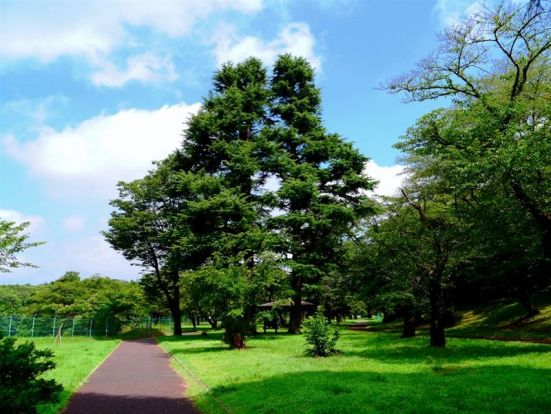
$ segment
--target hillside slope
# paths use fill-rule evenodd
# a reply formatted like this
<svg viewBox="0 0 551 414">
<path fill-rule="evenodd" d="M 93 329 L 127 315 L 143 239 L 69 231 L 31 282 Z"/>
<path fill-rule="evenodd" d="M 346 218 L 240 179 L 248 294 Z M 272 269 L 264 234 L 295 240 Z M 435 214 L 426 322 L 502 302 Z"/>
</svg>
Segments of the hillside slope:
<svg viewBox="0 0 551 414">
<path fill-rule="evenodd" d="M 551 343 L 551 299 L 548 297 L 535 301 L 541 313 L 529 319 L 523 319 L 526 312 L 517 302 L 509 301 L 502 301 L 489 303 L 486 305 L 473 308 L 458 309 L 457 312 L 461 318 L 457 325 L 448 329 L 447 332 L 449 336 L 468 337 L 494 337 L 498 339 L 518 338 L 519 339 L 549 339 Z"/>
</svg>

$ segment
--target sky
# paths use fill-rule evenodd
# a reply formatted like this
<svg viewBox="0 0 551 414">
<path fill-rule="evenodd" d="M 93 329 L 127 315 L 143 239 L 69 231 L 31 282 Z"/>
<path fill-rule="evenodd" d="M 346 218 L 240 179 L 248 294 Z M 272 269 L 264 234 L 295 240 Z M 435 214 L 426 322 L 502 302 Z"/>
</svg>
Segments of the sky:
<svg viewBox="0 0 551 414">
<path fill-rule="evenodd" d="M 380 88 L 382 82 L 413 68 L 414 64 L 437 47 L 437 33 L 477 7 L 472 0 L 91 0 L 0 0 L 0 217 L 15 222 L 30 221 L 28 232 L 32 241 L 46 241 L 44 245 L 27 250 L 20 258 L 38 266 L 0 275 L 0 283 L 42 283 L 56 279 L 70 269 L 87 276 L 98 274 L 123 279 L 136 279 L 141 272 L 106 244 L 100 231 L 106 230 L 111 208 L 108 201 L 117 196 L 116 182 L 141 178 L 151 167 L 152 161 L 162 159 L 181 144 L 185 121 L 200 108 L 202 98 L 208 95 L 214 71 L 226 61 L 238 62 L 255 55 L 269 66 L 283 52 L 307 58 L 316 70 L 317 83 L 322 92 L 323 118 L 328 131 L 341 133 L 371 159 L 365 168 L 368 174 L 380 181 L 376 194 L 391 194 L 401 182 L 399 154 L 391 145 L 422 115 L 442 103 L 433 102 L 403 104 L 401 96 L 390 95 Z"/>
</svg>

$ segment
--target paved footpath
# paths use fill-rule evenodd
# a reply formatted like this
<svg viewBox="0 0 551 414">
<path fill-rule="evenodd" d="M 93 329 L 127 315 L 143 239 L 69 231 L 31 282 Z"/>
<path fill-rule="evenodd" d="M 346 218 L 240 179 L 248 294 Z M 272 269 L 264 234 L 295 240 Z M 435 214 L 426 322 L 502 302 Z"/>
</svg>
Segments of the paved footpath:
<svg viewBox="0 0 551 414">
<path fill-rule="evenodd" d="M 141 339 L 143 340 L 124 341 L 100 366 L 89 379 L 73 396 L 64 412 L 66 414 L 199 414 L 198 410 L 192 405 L 191 401 L 184 397 L 185 385 L 182 379 L 170 366 L 170 356 L 152 339 Z"/>
</svg>

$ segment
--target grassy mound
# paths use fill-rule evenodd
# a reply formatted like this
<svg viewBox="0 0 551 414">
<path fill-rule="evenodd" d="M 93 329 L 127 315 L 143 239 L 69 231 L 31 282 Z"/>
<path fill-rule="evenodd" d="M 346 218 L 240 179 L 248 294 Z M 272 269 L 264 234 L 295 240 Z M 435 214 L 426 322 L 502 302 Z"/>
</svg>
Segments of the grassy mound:
<svg viewBox="0 0 551 414">
<path fill-rule="evenodd" d="M 459 312 L 461 319 L 458 325 L 453 327 L 448 330 L 449 335 L 465 337 L 485 337 L 527 339 L 534 339 L 551 340 L 551 299 L 547 298 L 540 298 L 535 302 L 541 313 L 529 319 L 524 318 L 526 314 L 526 310 L 516 302 L 510 301 L 501 301 L 487 304 L 487 305 L 469 309 L 460 309 Z"/>
</svg>

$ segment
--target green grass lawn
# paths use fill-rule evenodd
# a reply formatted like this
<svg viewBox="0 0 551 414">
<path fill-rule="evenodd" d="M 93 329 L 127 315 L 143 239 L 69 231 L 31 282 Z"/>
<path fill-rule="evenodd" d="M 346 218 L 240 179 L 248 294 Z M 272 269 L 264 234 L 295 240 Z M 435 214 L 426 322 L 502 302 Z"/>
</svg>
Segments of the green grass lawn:
<svg viewBox="0 0 551 414">
<path fill-rule="evenodd" d="M 54 350 L 54 360 L 57 365 L 55 369 L 46 373 L 44 377 L 50 379 L 54 379 L 63 385 L 64 389 L 59 403 L 40 406 L 38 412 L 41 414 L 51 414 L 58 413 L 67 403 L 72 393 L 76 391 L 80 385 L 84 382 L 97 366 L 111 353 L 120 341 L 119 339 L 97 339 L 85 337 L 71 337 L 63 338 L 63 342 L 60 346 L 56 346 L 52 337 L 32 339 L 39 349 L 48 348 Z M 21 338 L 21 341 L 31 340 L 29 338 Z"/>
<path fill-rule="evenodd" d="M 527 312 L 517 302 L 509 301 L 504 301 L 461 311 L 461 320 L 458 325 L 452 328 L 448 329 L 448 334 L 456 336 L 492 336 L 508 338 L 528 338 L 538 339 L 551 338 L 551 298 L 545 297 L 536 301 L 540 314 L 527 320 L 521 320 Z"/>
<path fill-rule="evenodd" d="M 159 337 L 159 342 L 175 356 L 174 365 L 188 381 L 188 394 L 206 414 L 219 413 L 296 413 L 489 413 L 538 413 L 551 412 L 551 346 L 516 342 L 506 342 L 451 338 L 446 349 L 427 348 L 428 338 L 420 337 L 405 340 L 392 333 L 351 331 L 343 328 L 339 343 L 340 355 L 327 358 L 311 358 L 303 356 L 304 337 L 284 334 L 261 336 L 248 340 L 248 350 L 229 351 L 221 342 L 219 333 L 210 333 L 206 336 Z"/>
</svg>

